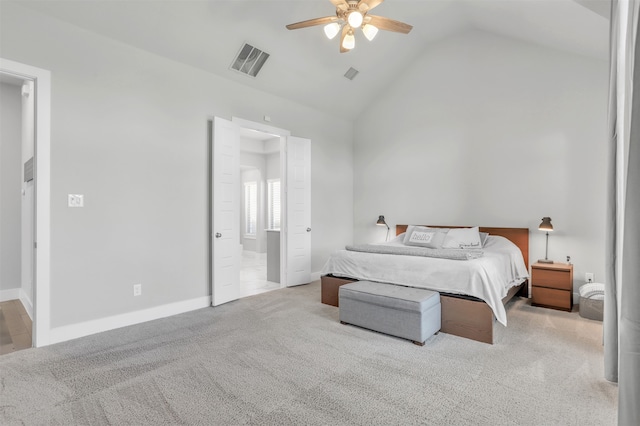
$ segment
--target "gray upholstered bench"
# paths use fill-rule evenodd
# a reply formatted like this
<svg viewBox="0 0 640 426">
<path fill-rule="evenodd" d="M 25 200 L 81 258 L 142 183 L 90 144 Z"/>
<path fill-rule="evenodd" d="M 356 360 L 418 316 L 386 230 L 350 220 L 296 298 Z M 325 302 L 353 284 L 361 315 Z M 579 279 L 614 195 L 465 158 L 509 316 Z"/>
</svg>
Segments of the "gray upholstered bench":
<svg viewBox="0 0 640 426">
<path fill-rule="evenodd" d="M 365 281 L 361 281 L 339 286 L 339 316 L 341 323 L 354 325 L 402 338 L 408 339 L 419 345 L 423 345 L 427 338 L 434 334 L 438 333 L 441 327 L 441 313 L 440 296 L 438 292 L 423 289 Z"/>
</svg>

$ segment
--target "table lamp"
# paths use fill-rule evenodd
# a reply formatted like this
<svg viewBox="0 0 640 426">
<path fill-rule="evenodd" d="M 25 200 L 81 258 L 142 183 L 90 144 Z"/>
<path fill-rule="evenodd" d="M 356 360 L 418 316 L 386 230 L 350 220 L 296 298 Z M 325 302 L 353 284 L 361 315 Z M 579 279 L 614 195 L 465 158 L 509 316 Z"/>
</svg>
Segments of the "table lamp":
<svg viewBox="0 0 640 426">
<path fill-rule="evenodd" d="M 378 219 L 376 224 L 379 226 L 386 226 L 387 228 L 387 232 L 385 241 L 388 241 L 389 233 L 390 229 L 388 225 L 385 220 L 384 215 L 380 215 Z"/>
<path fill-rule="evenodd" d="M 551 218 L 549 217 L 543 217 L 542 222 L 539 226 L 539 230 L 542 231 L 546 231 L 546 240 L 545 255 L 545 259 L 539 259 L 538 262 L 541 263 L 554 263 L 553 261 L 548 259 L 548 242 L 549 232 L 553 232 L 553 227 L 551 223 Z"/>
</svg>

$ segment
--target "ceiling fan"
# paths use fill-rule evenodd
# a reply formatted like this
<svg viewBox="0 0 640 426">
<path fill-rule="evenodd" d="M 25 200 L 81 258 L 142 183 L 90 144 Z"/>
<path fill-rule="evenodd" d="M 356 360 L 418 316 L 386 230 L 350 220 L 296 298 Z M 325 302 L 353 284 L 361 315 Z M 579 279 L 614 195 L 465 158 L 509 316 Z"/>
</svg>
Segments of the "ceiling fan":
<svg viewBox="0 0 640 426">
<path fill-rule="evenodd" d="M 340 46 L 340 53 L 347 52 L 355 47 L 355 29 L 360 28 L 367 39 L 371 41 L 376 35 L 379 29 L 406 34 L 410 32 L 413 27 L 405 23 L 388 18 L 368 14 L 371 10 L 383 2 L 385 0 L 329 0 L 336 8 L 336 16 L 321 17 L 287 25 L 286 28 L 291 30 L 320 25 L 325 25 L 324 29 L 325 35 L 331 40 L 341 31 Z"/>
</svg>

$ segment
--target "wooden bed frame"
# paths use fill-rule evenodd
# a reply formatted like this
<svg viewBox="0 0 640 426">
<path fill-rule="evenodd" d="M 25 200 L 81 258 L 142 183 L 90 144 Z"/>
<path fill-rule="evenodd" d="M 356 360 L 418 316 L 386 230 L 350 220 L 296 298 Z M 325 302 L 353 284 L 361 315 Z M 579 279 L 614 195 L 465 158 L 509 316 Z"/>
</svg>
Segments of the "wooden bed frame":
<svg viewBox="0 0 640 426">
<path fill-rule="evenodd" d="M 486 343 L 493 344 L 494 338 L 493 328 L 496 321 L 492 310 L 485 302 L 475 297 L 440 293 L 442 314 L 441 327 L 442 332 L 459 336 Z M 528 271 L 529 265 L 529 228 L 511 228 L 479 227 L 480 232 L 487 232 L 491 235 L 503 236 L 513 242 L 521 251 Z M 322 276 L 321 283 L 322 303 L 338 306 L 338 292 L 339 286 L 357 280 L 330 276 Z M 513 287 L 502 301 L 505 305 L 516 295 L 528 297 L 528 280 L 519 286 Z M 406 231 L 408 225 L 396 225 L 396 236 Z M 425 225 L 432 227 L 455 228 L 462 228 L 462 226 L 439 226 Z"/>
</svg>

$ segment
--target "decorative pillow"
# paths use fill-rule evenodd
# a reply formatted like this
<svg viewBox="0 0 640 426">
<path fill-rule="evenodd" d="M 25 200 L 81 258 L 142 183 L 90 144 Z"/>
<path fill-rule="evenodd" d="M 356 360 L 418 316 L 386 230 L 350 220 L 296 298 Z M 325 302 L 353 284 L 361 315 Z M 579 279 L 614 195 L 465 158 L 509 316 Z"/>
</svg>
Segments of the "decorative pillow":
<svg viewBox="0 0 640 426">
<path fill-rule="evenodd" d="M 403 243 L 406 245 L 409 239 L 411 234 L 416 226 L 414 225 L 408 225 L 406 231 L 401 235 L 404 235 L 404 238 Z"/>
<path fill-rule="evenodd" d="M 431 248 L 440 248 L 444 241 L 446 233 L 440 231 L 440 230 L 417 226 L 413 226 L 409 232 L 408 228 L 404 241 L 404 245 L 417 246 Z"/>
<path fill-rule="evenodd" d="M 474 227 L 470 228 L 455 228 L 448 231 L 442 247 L 444 248 L 463 249 L 481 248 L 482 246 L 480 235 L 478 227 Z"/>
<path fill-rule="evenodd" d="M 424 230 L 435 230 L 445 234 L 447 230 L 448 232 L 448 228 L 432 228 L 424 226 L 418 225 L 407 225 L 407 229 L 406 229 L 405 233 L 404 233 L 400 235 L 405 235 L 404 242 L 406 246 L 412 233 L 415 228 L 421 228 Z"/>
</svg>

